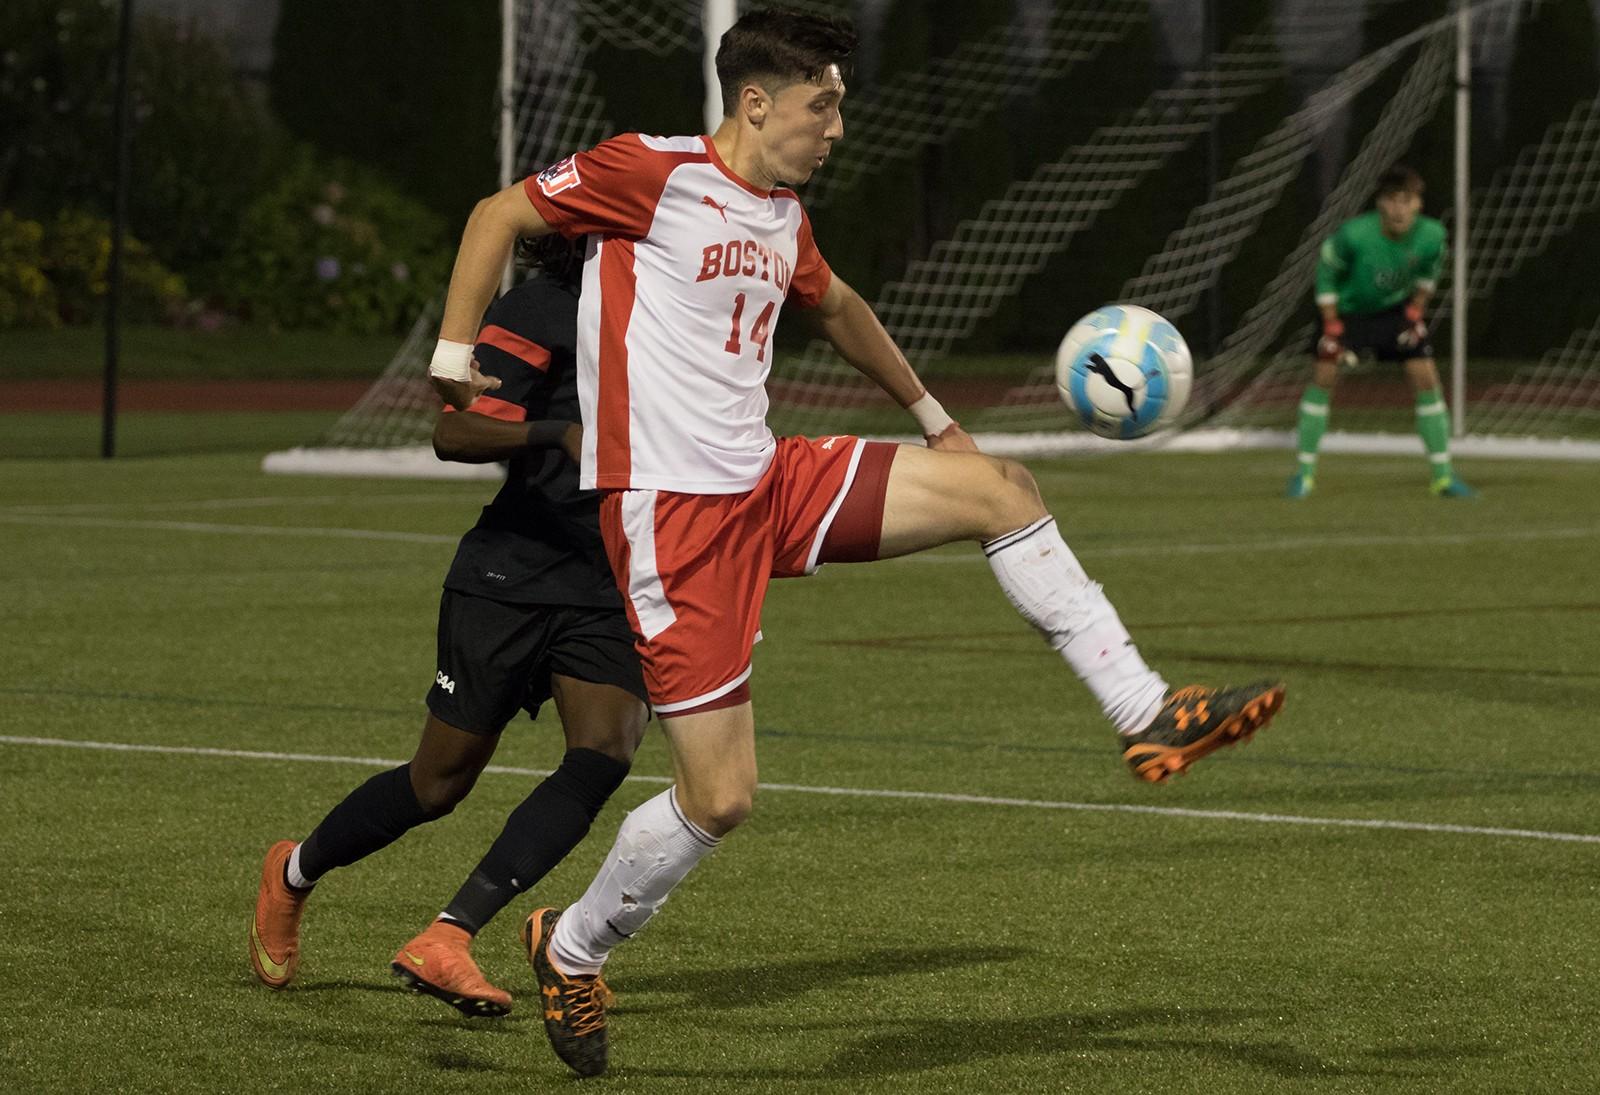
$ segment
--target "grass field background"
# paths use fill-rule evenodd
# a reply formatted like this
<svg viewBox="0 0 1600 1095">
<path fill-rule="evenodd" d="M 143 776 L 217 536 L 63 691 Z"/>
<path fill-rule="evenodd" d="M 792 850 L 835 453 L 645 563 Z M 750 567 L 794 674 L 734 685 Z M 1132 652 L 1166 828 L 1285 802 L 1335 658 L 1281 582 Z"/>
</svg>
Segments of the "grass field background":
<svg viewBox="0 0 1600 1095">
<path fill-rule="evenodd" d="M 1429 499 L 1421 460 L 1328 456 L 1309 503 L 1280 501 L 1288 454 L 1119 457 L 1032 465 L 1069 541 L 1112 596 L 1148 658 L 1176 683 L 1284 676 L 1290 699 L 1278 722 L 1249 747 L 1219 754 L 1170 787 L 1130 780 L 1093 702 L 1004 602 L 975 549 L 954 549 L 775 585 L 753 677 L 763 781 L 756 812 L 607 969 L 618 992 L 611 1075 L 585 1086 L 620 1091 L 1532 1092 L 1600 1090 L 1600 953 L 1593 944 L 1600 889 L 1600 586 L 1600 472 L 1591 464 L 1475 461 L 1460 469 L 1484 494 L 1467 505 Z M 401 991 L 386 970 L 393 951 L 442 907 L 520 797 L 562 752 L 554 725 L 514 723 L 492 770 L 455 814 L 323 882 L 307 909 L 300 980 L 280 994 L 254 982 L 244 947 L 261 854 L 273 839 L 303 836 L 347 790 L 413 749 L 431 676 L 438 582 L 487 485 L 264 478 L 257 451 L 171 458 L 0 461 L 1 635 L 6 957 L 0 1007 L 8 1088 L 19 1091 L 558 1090 L 570 1081 L 547 1047 L 515 929 L 528 908 L 578 896 L 628 809 L 662 789 L 667 760 L 653 729 L 633 773 L 572 858 L 484 932 L 476 951 L 487 974 L 518 996 L 509 1019 L 477 1022 Z"/>
</svg>

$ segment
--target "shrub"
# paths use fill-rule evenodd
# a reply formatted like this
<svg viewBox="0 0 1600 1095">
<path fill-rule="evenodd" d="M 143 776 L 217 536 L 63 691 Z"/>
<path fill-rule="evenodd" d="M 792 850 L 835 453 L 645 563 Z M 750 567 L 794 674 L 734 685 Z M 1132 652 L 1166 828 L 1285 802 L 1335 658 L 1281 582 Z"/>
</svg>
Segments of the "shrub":
<svg viewBox="0 0 1600 1095">
<path fill-rule="evenodd" d="M 371 172 L 348 164 L 329 165 L 302 151 L 291 168 L 249 205 L 217 279 L 223 306 L 249 319 L 284 328 L 323 328 L 358 333 L 401 333 L 444 284 L 451 260 L 442 220 Z"/>
<path fill-rule="evenodd" d="M 109 222 L 92 214 L 69 210 L 42 224 L 0 210 L 0 327 L 48 327 L 95 322 L 103 315 L 111 247 Z M 185 294 L 184 281 L 161 265 L 138 239 L 124 236 L 122 317 L 139 322 L 169 318 L 181 307 Z"/>
</svg>

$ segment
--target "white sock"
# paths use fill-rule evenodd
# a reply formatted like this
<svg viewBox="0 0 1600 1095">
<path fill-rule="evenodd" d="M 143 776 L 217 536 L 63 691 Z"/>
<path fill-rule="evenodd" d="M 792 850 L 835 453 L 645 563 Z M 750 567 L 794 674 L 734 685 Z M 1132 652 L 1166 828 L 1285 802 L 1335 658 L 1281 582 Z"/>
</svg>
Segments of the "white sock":
<svg viewBox="0 0 1600 1095">
<path fill-rule="evenodd" d="M 289 885 L 297 889 L 309 889 L 314 885 L 314 881 L 306 879 L 301 872 L 300 866 L 301 844 L 297 843 L 291 854 L 286 867 L 286 877 Z"/>
<path fill-rule="evenodd" d="M 551 937 L 551 955 L 559 969 L 570 975 L 597 975 L 613 947 L 640 930 L 694 866 L 720 843 L 686 818 L 677 805 L 675 788 L 670 788 L 629 812 L 601 869 L 581 899 L 563 912 Z"/>
<path fill-rule="evenodd" d="M 1123 734 L 1139 732 L 1153 720 L 1168 689 L 1165 681 L 1146 665 L 1100 585 L 1090 580 L 1060 535 L 1055 520 L 1048 516 L 982 545 L 995 575 L 1010 602 L 1044 637 L 1089 688 L 1114 726 Z"/>
</svg>

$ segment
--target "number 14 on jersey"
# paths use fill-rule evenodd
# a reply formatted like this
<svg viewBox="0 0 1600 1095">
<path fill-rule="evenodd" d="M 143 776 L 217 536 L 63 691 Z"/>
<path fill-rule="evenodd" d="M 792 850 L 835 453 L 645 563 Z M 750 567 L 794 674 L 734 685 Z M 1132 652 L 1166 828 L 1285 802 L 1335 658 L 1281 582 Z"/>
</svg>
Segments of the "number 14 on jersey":
<svg viewBox="0 0 1600 1095">
<path fill-rule="evenodd" d="M 769 300 L 756 318 L 749 332 L 749 340 L 758 346 L 757 361 L 764 362 L 771 321 L 776 302 Z M 740 327 L 746 302 L 746 294 L 742 292 L 736 295 L 733 305 L 730 336 L 724 347 L 725 351 L 736 356 L 741 354 Z"/>
</svg>

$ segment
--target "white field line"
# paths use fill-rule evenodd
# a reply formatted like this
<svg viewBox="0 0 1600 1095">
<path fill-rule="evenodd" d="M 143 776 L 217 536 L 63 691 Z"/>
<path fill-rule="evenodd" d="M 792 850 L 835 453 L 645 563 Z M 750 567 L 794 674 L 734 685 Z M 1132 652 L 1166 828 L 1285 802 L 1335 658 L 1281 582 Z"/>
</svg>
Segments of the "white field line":
<svg viewBox="0 0 1600 1095">
<path fill-rule="evenodd" d="M 332 495 L 232 497 L 163 501 L 17 504 L 0 508 L 0 513 L 45 515 L 60 514 L 93 514 L 108 515 L 120 511 L 148 512 L 171 510 L 277 508 L 340 505 L 363 506 L 384 506 L 396 504 L 459 503 L 472 500 L 476 495 L 462 491 L 453 493 Z"/>
<path fill-rule="evenodd" d="M 1177 818 L 1336 828 L 1372 829 L 1599 844 L 1600 835 L 1537 830 L 1365 818 L 1342 818 L 1121 804 L 1056 801 L 954 793 L 868 788 L 852 788 L 779 783 L 759 783 L 759 790 L 863 798 L 892 799 L 1043 810 L 1138 814 Z M 390 769 L 406 762 L 396 759 L 91 741 L 0 735 L 0 744 L 124 752 L 213 757 L 280 762 L 343 764 Z M 539 778 L 549 774 L 547 770 L 495 765 L 485 767 L 484 772 Z M 628 781 L 661 785 L 673 782 L 668 777 L 629 775 Z"/>
<path fill-rule="evenodd" d="M 261 536 L 296 536 L 434 544 L 457 543 L 460 538 L 460 534 L 439 534 L 315 526 L 302 527 L 109 518 L 64 515 L 54 516 L 19 514 L 0 512 L 0 523 L 55 526 L 134 529 L 150 531 L 168 531 L 213 534 Z"/>
<path fill-rule="evenodd" d="M 1255 540 L 1189 543 L 1182 542 L 1113 546 L 1089 545 L 1075 549 L 1078 555 L 1103 557 L 1217 554 L 1237 552 L 1381 546 L 1453 546 L 1495 542 L 1588 539 L 1600 540 L 1600 527 L 1568 527 L 1543 529 L 1500 529 L 1478 532 L 1411 535 L 1306 535 Z M 52 526 L 113 528 L 234 535 L 337 538 L 433 544 L 454 543 L 460 539 L 458 534 L 439 534 L 333 527 L 236 524 L 26 513 L 0 510 L 0 523 Z M 917 554 L 883 561 L 945 564 L 983 562 L 986 558 L 976 551 L 963 553 Z"/>
</svg>

